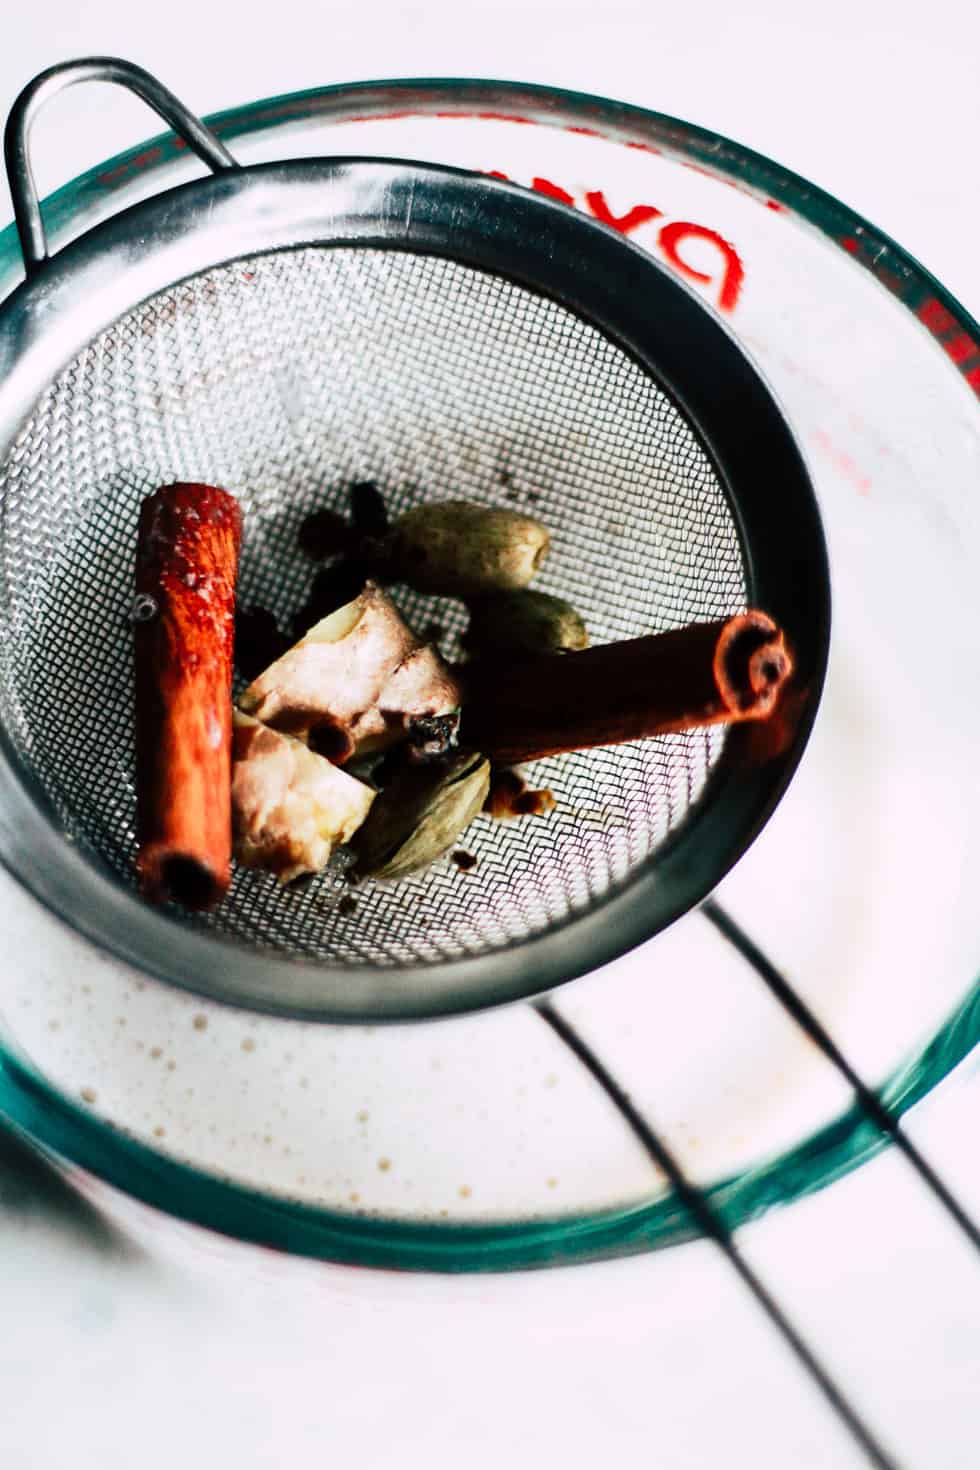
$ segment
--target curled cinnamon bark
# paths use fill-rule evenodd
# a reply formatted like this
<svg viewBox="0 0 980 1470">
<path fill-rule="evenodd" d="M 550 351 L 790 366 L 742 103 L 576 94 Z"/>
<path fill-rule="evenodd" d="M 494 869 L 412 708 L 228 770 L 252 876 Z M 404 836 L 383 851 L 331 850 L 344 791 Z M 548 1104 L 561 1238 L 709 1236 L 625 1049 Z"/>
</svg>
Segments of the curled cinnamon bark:
<svg viewBox="0 0 980 1470">
<path fill-rule="evenodd" d="M 226 892 L 230 883 L 231 831 L 231 700 L 235 594 L 242 519 L 237 502 L 225 491 L 208 485 L 180 483 L 161 488 L 142 503 L 139 523 L 134 611 L 138 871 L 145 896 L 155 902 L 175 901 L 194 909 L 211 908 Z"/>
<path fill-rule="evenodd" d="M 463 708 L 462 735 L 467 744 L 481 750 L 499 765 L 513 765 L 555 754 L 613 744 L 712 724 L 765 720 L 776 710 L 784 684 L 792 673 L 793 662 L 782 631 L 766 613 L 754 609 L 732 618 L 583 650 L 504 663 L 471 665 Z"/>
</svg>

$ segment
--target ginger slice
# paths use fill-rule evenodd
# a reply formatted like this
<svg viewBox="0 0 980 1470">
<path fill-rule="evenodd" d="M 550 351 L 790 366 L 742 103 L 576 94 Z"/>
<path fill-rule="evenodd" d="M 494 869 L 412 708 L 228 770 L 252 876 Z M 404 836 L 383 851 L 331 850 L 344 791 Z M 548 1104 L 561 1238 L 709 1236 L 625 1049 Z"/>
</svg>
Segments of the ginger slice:
<svg viewBox="0 0 980 1470">
<path fill-rule="evenodd" d="M 414 722 L 450 715 L 460 708 L 460 688 L 436 650 L 422 643 L 402 619 L 390 597 L 370 581 L 358 597 L 314 625 L 304 637 L 253 681 L 238 701 L 242 710 L 269 726 L 311 744 L 339 765 L 360 754 L 383 749 L 410 735 Z"/>
<path fill-rule="evenodd" d="M 276 731 L 240 711 L 235 711 L 233 736 L 232 807 L 235 856 L 244 866 L 269 870 L 284 884 L 303 874 L 321 872 L 338 846 L 347 843 L 366 819 L 377 793 L 287 734 Z"/>
</svg>

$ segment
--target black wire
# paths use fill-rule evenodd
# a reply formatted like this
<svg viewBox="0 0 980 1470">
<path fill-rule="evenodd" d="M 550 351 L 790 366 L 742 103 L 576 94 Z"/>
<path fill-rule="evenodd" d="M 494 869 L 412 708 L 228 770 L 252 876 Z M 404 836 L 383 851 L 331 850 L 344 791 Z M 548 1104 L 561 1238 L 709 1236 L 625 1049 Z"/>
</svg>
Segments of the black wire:
<svg viewBox="0 0 980 1470">
<path fill-rule="evenodd" d="M 778 1001 L 853 1089 L 860 1105 L 868 1118 L 891 1139 L 976 1249 L 980 1253 L 980 1230 L 902 1129 L 898 1120 L 852 1067 L 825 1029 L 781 973 L 724 909 L 714 900 L 708 900 L 701 907 L 701 912 L 757 972 Z"/>
<path fill-rule="evenodd" d="M 877 1470 L 898 1470 L 897 1463 L 887 1454 L 781 1309 L 766 1287 L 740 1254 L 726 1225 L 699 1189 L 688 1180 L 671 1152 L 638 1111 L 630 1098 L 587 1044 L 547 999 L 533 1003 L 537 1012 L 582 1063 L 611 1099 L 646 1149 L 651 1158 L 669 1179 L 681 1201 L 700 1230 L 719 1247 L 818 1388 Z"/>
</svg>

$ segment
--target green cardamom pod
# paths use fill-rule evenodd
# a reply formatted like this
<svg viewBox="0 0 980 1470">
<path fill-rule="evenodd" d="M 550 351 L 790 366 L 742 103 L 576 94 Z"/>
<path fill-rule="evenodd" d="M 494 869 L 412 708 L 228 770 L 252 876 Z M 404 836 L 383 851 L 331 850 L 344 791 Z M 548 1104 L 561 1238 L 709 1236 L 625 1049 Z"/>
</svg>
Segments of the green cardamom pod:
<svg viewBox="0 0 980 1470">
<path fill-rule="evenodd" d="M 590 643 L 583 618 L 567 601 L 549 594 L 529 589 L 520 589 L 473 601 L 470 605 L 471 617 L 465 640 L 470 651 L 479 656 L 524 653 L 531 655 L 582 650 Z"/>
<path fill-rule="evenodd" d="M 436 767 L 409 765 L 375 798 L 374 805 L 352 844 L 357 854 L 357 873 L 381 879 L 399 878 L 427 867 L 451 848 L 462 831 L 481 811 L 489 789 L 490 763 L 481 753 L 461 751 Z"/>
<path fill-rule="evenodd" d="M 421 592 L 452 596 L 482 596 L 496 591 L 525 587 L 537 572 L 550 546 L 549 531 L 539 521 L 511 510 L 499 509 L 464 501 L 430 502 L 411 509 L 395 521 L 388 543 L 389 573 Z"/>
</svg>

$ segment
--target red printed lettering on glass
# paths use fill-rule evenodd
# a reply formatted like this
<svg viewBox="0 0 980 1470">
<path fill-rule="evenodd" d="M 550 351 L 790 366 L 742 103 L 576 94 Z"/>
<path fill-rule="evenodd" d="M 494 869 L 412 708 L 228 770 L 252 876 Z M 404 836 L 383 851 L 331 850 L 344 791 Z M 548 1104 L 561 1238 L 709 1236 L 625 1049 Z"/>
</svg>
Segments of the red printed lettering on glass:
<svg viewBox="0 0 980 1470">
<path fill-rule="evenodd" d="M 575 204 L 574 196 L 562 187 L 555 184 L 546 178 L 535 176 L 532 180 L 532 188 L 537 192 L 571 206 Z"/>
<path fill-rule="evenodd" d="M 717 285 L 716 301 L 720 310 L 731 313 L 737 305 L 744 277 L 744 267 L 736 249 L 715 230 L 690 221 L 672 221 L 661 226 L 657 242 L 668 262 L 687 278 L 706 285 Z M 584 192 L 585 205 L 593 217 L 627 235 L 655 219 L 663 218 L 664 211 L 650 204 L 635 204 L 620 215 L 614 214 L 602 190 L 595 189 Z M 680 245 L 689 238 L 706 241 L 720 253 L 719 271 L 707 271 L 697 268 L 680 254 Z M 568 190 L 543 176 L 533 176 L 531 186 L 535 191 L 572 207 L 576 204 L 575 196 Z M 488 170 L 488 176 L 510 181 L 509 176 L 499 170 Z"/>
<path fill-rule="evenodd" d="M 648 204 L 640 204 L 632 206 L 624 215 L 613 215 L 602 190 L 593 190 L 585 194 L 586 203 L 596 219 L 618 230 L 624 234 L 628 234 L 651 220 L 662 216 L 663 211 Z"/>
<path fill-rule="evenodd" d="M 704 226 L 689 222 L 680 221 L 666 224 L 659 233 L 659 242 L 668 260 L 685 276 L 702 283 L 712 283 L 716 275 L 695 268 L 680 255 L 679 246 L 684 240 L 695 239 L 707 241 L 719 251 L 721 258 L 721 276 L 718 294 L 718 305 L 723 310 L 732 311 L 737 303 L 744 275 L 742 263 L 734 247 L 717 232 Z"/>
</svg>

